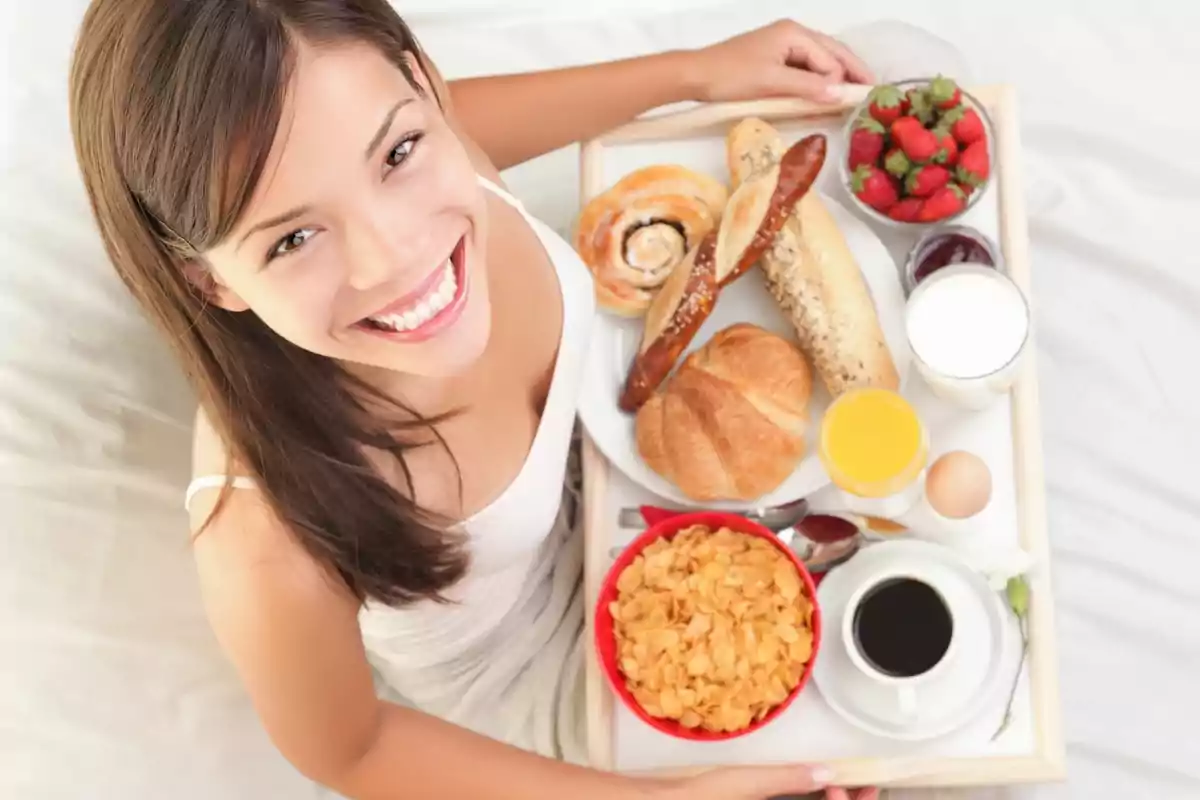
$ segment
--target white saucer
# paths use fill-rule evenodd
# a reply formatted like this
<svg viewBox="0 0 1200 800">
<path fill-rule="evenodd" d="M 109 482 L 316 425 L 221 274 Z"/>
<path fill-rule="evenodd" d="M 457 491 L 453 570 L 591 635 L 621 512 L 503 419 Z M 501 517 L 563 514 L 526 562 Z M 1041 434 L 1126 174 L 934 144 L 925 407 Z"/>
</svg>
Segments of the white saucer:
<svg viewBox="0 0 1200 800">
<path fill-rule="evenodd" d="M 996 694 L 1015 656 L 1016 634 L 1012 620 L 1000 598 L 983 576 L 972 570 L 962 558 L 944 546 L 915 540 L 895 540 L 867 546 L 853 558 L 828 574 L 818 588 L 818 598 L 824 623 L 821 652 L 814 666 L 813 679 L 826 703 L 839 715 L 857 727 L 875 735 L 897 740 L 916 741 L 941 737 L 973 721 Z M 865 676 L 852 664 L 842 636 L 842 622 L 849 597 L 883 565 L 903 567 L 905 563 L 920 564 L 923 570 L 938 569 L 940 589 L 954 612 L 957 655 L 954 661 L 921 692 L 919 724 L 904 726 L 890 718 L 886 710 L 894 706 L 893 694 Z"/>
</svg>

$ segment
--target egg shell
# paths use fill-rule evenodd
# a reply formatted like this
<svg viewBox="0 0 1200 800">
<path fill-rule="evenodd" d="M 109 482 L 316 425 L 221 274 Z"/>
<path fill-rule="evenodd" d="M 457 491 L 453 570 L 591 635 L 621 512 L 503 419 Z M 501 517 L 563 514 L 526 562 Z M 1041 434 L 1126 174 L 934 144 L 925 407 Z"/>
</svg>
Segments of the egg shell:
<svg viewBox="0 0 1200 800">
<path fill-rule="evenodd" d="M 983 511 L 991 500 L 992 490 L 992 474 L 986 463 L 977 455 L 964 451 L 950 451 L 941 456 L 929 467 L 926 478 L 926 497 L 930 507 L 944 517 L 952 519 L 964 519 L 974 516 Z"/>
</svg>

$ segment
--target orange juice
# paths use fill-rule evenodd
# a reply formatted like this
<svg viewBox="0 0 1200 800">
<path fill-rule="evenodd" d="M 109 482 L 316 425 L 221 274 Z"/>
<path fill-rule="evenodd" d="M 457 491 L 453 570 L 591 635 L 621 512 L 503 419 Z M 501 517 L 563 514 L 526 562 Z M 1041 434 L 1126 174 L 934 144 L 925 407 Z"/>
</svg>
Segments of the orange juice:
<svg viewBox="0 0 1200 800">
<path fill-rule="evenodd" d="M 914 488 L 919 492 L 919 478 L 926 465 L 929 447 L 927 434 L 920 418 L 909 402 L 896 392 L 874 388 L 862 388 L 844 392 L 830 406 L 822 419 L 819 442 L 819 456 L 834 484 L 844 492 L 863 498 L 888 498 Z"/>
</svg>

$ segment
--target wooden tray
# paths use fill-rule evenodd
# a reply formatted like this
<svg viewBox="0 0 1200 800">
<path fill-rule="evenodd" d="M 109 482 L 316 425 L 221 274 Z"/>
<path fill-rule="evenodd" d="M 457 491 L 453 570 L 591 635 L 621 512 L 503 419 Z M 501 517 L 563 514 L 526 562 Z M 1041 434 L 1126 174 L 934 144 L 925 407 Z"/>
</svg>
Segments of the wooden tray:
<svg viewBox="0 0 1200 800">
<path fill-rule="evenodd" d="M 1065 778 L 1065 755 L 1061 725 L 1035 357 L 1033 347 L 1011 396 L 1011 408 L 1001 409 L 1011 434 L 1013 540 L 1031 554 L 1037 567 L 1029 577 L 1033 593 L 1029 617 L 1030 648 L 1014 713 L 1025 720 L 1026 732 L 1016 745 L 994 753 L 930 754 L 893 747 L 884 755 L 820 758 L 835 768 L 839 785 L 960 786 L 1055 781 Z M 636 770 L 618 762 L 615 717 L 620 714 L 592 647 L 591 620 L 598 588 L 611 561 L 609 553 L 617 532 L 616 508 L 629 503 L 628 480 L 614 471 L 585 432 L 583 441 L 585 557 L 585 586 L 588 616 L 587 714 L 590 757 L 594 767 L 619 771 L 682 774 L 717 765 L 755 763 L 754 749 L 710 745 L 704 764 L 646 767 L 647 756 Z M 613 182 L 604 165 L 615 149 L 677 142 L 680 149 L 699 138 L 722 137 L 734 122 L 753 115 L 778 124 L 791 141 L 797 136 L 784 126 L 824 127 L 832 133 L 861 97 L 861 93 L 833 106 L 817 106 L 801 101 L 784 100 L 706 105 L 635 121 L 583 144 L 581 155 L 581 191 L 583 203 Z M 996 162 L 990 192 L 995 192 L 995 231 L 1012 277 L 1029 296 L 1031 286 L 1016 101 L 1013 87 L 998 85 L 971 90 L 990 113 L 995 130 Z M 841 155 L 834 133 L 824 177 L 834 172 L 833 159 Z M 670 160 L 670 149 L 652 160 Z M 802 751 L 789 760 L 810 760 Z M 640 502 L 656 501 L 645 491 Z"/>
</svg>

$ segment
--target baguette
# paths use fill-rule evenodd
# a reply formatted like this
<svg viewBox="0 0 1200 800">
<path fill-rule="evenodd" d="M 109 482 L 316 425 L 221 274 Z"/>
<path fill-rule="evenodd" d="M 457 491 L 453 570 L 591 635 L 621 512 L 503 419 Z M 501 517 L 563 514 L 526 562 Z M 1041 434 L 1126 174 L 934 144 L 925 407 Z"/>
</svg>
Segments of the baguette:
<svg viewBox="0 0 1200 800">
<path fill-rule="evenodd" d="M 867 387 L 899 389 L 899 375 L 881 328 L 878 314 L 858 264 L 823 200 L 814 192 L 809 192 L 795 205 L 767 251 L 763 253 L 760 264 L 769 291 L 795 328 L 800 346 L 813 363 L 814 368 L 830 394 L 835 397 L 852 388 Z M 767 172 L 784 147 L 777 131 L 765 122 L 751 118 L 736 125 L 727 136 L 727 160 L 735 186 Z"/>
<path fill-rule="evenodd" d="M 720 288 L 744 274 L 771 245 L 792 208 L 807 193 L 823 165 L 826 149 L 825 137 L 817 133 L 798 142 L 784 152 L 778 162 L 742 182 L 729 199 L 719 226 L 704 236 L 693 250 L 678 264 L 656 294 L 646 312 L 641 347 L 630 368 L 617 405 L 625 412 L 634 413 L 655 392 L 712 311 Z"/>
</svg>

